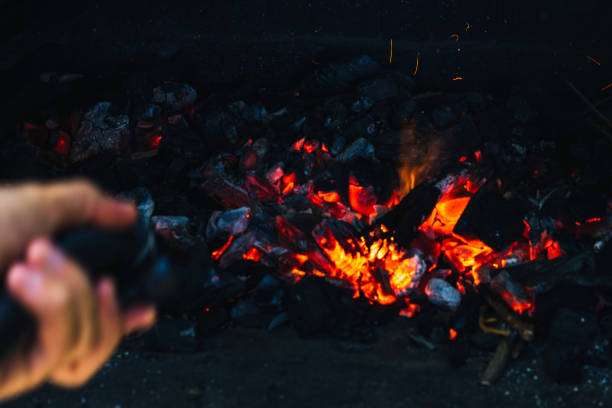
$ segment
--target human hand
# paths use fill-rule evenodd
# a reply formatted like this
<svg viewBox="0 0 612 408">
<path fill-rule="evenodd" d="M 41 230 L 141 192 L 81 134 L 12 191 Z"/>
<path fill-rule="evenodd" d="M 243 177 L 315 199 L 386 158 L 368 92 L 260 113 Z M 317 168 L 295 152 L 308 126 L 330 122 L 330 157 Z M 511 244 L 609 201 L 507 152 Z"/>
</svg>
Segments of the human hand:
<svg viewBox="0 0 612 408">
<path fill-rule="evenodd" d="M 136 219 L 136 211 L 133 205 L 118 202 L 103 194 L 89 183 L 77 181 L 43 185 L 32 184 L 0 190 L 0 267 L 5 267 L 19 255 L 25 253 L 24 260 L 10 266 L 7 277 L 7 291 L 34 316 L 38 324 L 38 336 L 33 346 L 25 350 L 20 350 L 0 367 L 0 398 L 12 397 L 31 389 L 46 381 L 66 387 L 79 386 L 88 380 L 110 356 L 123 334 L 150 327 L 156 318 L 153 307 L 143 306 L 121 311 L 118 304 L 112 279 L 103 278 L 93 287 L 82 269 L 49 242 L 48 237 L 57 231 L 66 227 L 87 224 L 105 228 L 119 228 L 128 226 Z"/>
</svg>

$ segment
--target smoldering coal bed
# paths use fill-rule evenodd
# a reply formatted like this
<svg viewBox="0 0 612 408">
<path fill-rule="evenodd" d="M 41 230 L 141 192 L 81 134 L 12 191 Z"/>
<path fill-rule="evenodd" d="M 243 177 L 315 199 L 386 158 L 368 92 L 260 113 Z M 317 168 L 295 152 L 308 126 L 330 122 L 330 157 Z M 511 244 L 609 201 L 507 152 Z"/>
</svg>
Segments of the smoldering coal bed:
<svg viewBox="0 0 612 408">
<path fill-rule="evenodd" d="M 125 198 L 132 198 L 161 237 L 181 256 L 200 259 L 201 267 L 174 302 L 164 306 L 163 318 L 152 332 L 127 340 L 126 349 L 192 354 L 205 350 L 206 340 L 231 327 L 266 329 L 272 337 L 280 326 L 291 325 L 302 338 L 334 338 L 355 353 L 373 346 L 388 324 L 399 319 L 411 329 L 406 335 L 413 346 L 444 354 L 451 368 L 474 363 L 470 356 L 484 351 L 488 363 L 481 362 L 473 381 L 490 386 L 513 369 L 513 359 L 539 359 L 550 378 L 562 382 L 580 382 L 585 364 L 609 370 L 612 287 L 612 206 L 608 166 L 602 162 L 566 160 L 556 137 L 533 137 L 533 131 L 543 124 L 531 98 L 518 93 L 505 97 L 474 92 L 422 90 L 411 74 L 386 68 L 367 55 L 319 67 L 292 88 L 260 89 L 251 92 L 207 93 L 184 83 L 164 82 L 150 88 L 119 89 L 110 100 L 92 100 L 102 80 L 61 73 L 45 78 L 47 90 L 72 95 L 68 104 L 48 106 L 30 114 L 20 125 L 17 137 L 1 149 L 6 173 L 12 177 L 86 175 Z M 572 151 L 591 151 L 594 158 L 610 147 L 598 134 L 572 141 Z"/>
</svg>

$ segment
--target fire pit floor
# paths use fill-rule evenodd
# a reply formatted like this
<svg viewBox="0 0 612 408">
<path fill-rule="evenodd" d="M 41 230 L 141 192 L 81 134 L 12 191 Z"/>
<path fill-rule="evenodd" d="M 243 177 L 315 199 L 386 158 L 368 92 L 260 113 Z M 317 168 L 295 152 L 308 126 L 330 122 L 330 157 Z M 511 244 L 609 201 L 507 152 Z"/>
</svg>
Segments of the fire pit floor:
<svg viewBox="0 0 612 408">
<path fill-rule="evenodd" d="M 5 407 L 79 406 L 96 407 L 146 407 L 159 406 L 188 407 L 271 407 L 282 406 L 303 407 L 322 406 L 345 407 L 515 407 L 519 401 L 523 406 L 562 407 L 586 407 L 611 406 L 612 398 L 609 388 L 612 377 L 612 370 L 586 366 L 586 381 L 580 386 L 557 385 L 547 378 L 533 358 L 526 356 L 514 362 L 503 378 L 494 387 L 483 387 L 478 384 L 478 377 L 490 359 L 489 353 L 473 353 L 466 366 L 458 369 L 449 368 L 445 349 L 430 351 L 415 345 L 410 339 L 409 322 L 400 320 L 379 328 L 380 340 L 369 349 L 328 339 L 305 340 L 298 337 L 292 328 L 278 328 L 273 335 L 263 330 L 236 328 L 225 330 L 207 341 L 206 351 L 198 354 L 164 354 L 123 350 L 82 390 L 70 392 L 46 387 Z"/>
</svg>

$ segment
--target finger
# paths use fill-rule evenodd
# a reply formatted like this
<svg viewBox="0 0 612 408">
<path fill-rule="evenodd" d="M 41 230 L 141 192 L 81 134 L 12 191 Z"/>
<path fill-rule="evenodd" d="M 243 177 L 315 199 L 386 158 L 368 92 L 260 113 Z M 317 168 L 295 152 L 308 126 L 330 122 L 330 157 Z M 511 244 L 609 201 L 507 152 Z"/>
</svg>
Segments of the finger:
<svg viewBox="0 0 612 408">
<path fill-rule="evenodd" d="M 58 278 L 67 285 L 76 317 L 76 328 L 74 341 L 70 350 L 64 357 L 63 361 L 68 362 L 79 359 L 83 355 L 89 352 L 93 345 L 97 341 L 98 333 L 97 315 L 93 290 L 87 276 L 77 264 L 65 256 L 59 249 L 55 247 L 46 239 L 37 239 L 29 246 L 26 256 L 28 265 Z"/>
<path fill-rule="evenodd" d="M 26 351 L 21 351 L 17 353 L 7 362 L 3 364 L 0 379 L 0 400 L 4 400 L 8 398 L 13 397 L 31 390 L 45 381 L 50 371 L 49 361 L 42 351 L 40 344 L 36 344 L 34 347 Z"/>
<path fill-rule="evenodd" d="M 58 280 L 53 277 L 31 268 L 24 264 L 16 264 L 7 273 L 7 288 L 10 294 L 28 310 L 38 322 L 38 339 L 31 351 L 16 359 L 11 365 L 9 369 L 16 378 L 31 377 L 26 383 L 30 385 L 42 381 L 59 363 L 70 347 L 75 327 L 75 319 L 72 313 L 68 288 Z"/>
<path fill-rule="evenodd" d="M 137 330 L 147 330 L 151 328 L 155 322 L 156 318 L 156 312 L 154 307 L 150 306 L 139 306 L 128 309 L 124 314 L 123 334 L 127 334 Z"/>
<path fill-rule="evenodd" d="M 51 378 L 52 382 L 58 385 L 66 387 L 74 387 L 79 386 L 89 380 L 112 354 L 122 335 L 122 321 L 120 308 L 116 297 L 114 285 L 110 279 L 102 279 L 96 288 L 97 298 L 99 328 L 100 336 L 96 345 L 85 355 L 80 359 L 72 363 L 58 369 L 53 372 Z"/>
<path fill-rule="evenodd" d="M 0 214 L 0 234 L 2 235 L 0 243 L 0 266 L 6 266 L 22 253 L 23 249 L 31 239 L 37 236 L 48 236 L 60 229 L 81 224 L 92 224 L 105 228 L 117 228 L 129 226 L 136 218 L 137 212 L 133 204 L 122 203 L 102 194 L 98 189 L 91 184 L 83 181 L 71 181 L 47 185 L 31 183 L 19 186 L 0 189 L 0 200 L 3 210 Z"/>
<path fill-rule="evenodd" d="M 104 228 L 118 228 L 130 225 L 136 218 L 137 212 L 133 204 L 121 202 L 103 194 L 100 190 L 87 181 L 70 181 L 50 185 L 42 190 L 42 204 L 49 217 L 51 231 L 68 226 L 91 223 Z"/>
</svg>

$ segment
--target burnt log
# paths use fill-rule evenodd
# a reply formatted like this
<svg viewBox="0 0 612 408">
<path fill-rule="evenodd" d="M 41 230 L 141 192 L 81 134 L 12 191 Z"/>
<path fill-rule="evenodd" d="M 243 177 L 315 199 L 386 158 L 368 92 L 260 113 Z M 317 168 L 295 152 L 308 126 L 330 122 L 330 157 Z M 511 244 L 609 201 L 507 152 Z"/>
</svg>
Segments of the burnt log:
<svg viewBox="0 0 612 408">
<path fill-rule="evenodd" d="M 507 200 L 498 193 L 482 188 L 470 201 L 464 212 L 454 228 L 454 232 L 462 236 L 478 238 L 496 251 L 502 251 L 515 242 L 521 240 L 524 228 L 523 217 L 525 213 L 524 206 L 517 200 Z"/>
<path fill-rule="evenodd" d="M 430 215 L 438 201 L 441 191 L 433 184 L 429 183 L 425 183 L 418 186 L 414 189 L 391 211 L 378 219 L 374 225 L 373 230 L 379 229 L 380 225 L 385 225 L 389 230 L 397 232 L 395 234 L 396 242 L 401 246 L 408 247 L 417 235 L 418 229 L 425 219 Z"/>
<path fill-rule="evenodd" d="M 536 295 L 546 293 L 562 285 L 585 287 L 608 287 L 612 288 L 612 275 L 608 274 L 600 274 L 596 273 L 596 265 L 595 254 L 589 250 L 570 256 L 565 256 L 552 260 L 546 260 L 536 261 L 512 267 L 506 269 L 512 278 L 523 285 L 531 287 Z"/>
</svg>

